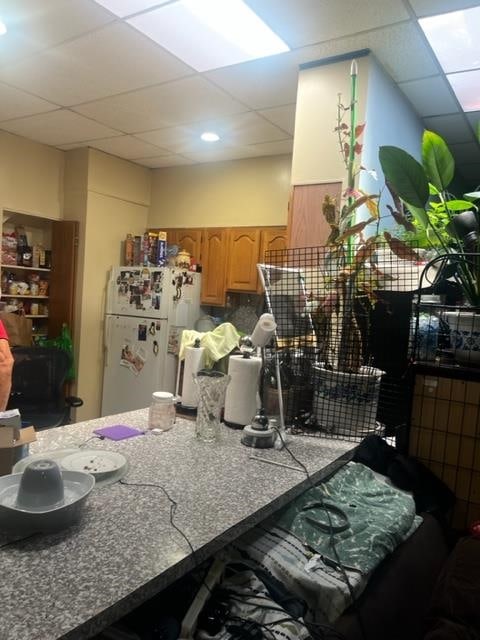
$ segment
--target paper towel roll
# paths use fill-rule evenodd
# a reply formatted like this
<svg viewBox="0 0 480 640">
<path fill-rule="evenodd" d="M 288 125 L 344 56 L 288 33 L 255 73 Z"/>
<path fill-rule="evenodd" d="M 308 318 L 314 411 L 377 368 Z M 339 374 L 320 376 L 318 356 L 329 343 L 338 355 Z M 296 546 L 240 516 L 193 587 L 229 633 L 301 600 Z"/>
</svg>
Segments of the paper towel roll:
<svg viewBox="0 0 480 640">
<path fill-rule="evenodd" d="M 275 332 L 277 326 L 273 315 L 268 313 L 264 313 L 259 318 L 251 336 L 251 340 L 254 346 L 263 348 L 269 343 Z"/>
<path fill-rule="evenodd" d="M 198 393 L 197 386 L 193 379 L 193 374 L 199 371 L 204 365 L 204 354 L 205 350 L 204 347 L 185 347 L 185 353 L 181 399 L 182 397 L 181 404 L 186 407 L 195 408 L 198 406 Z"/>
<path fill-rule="evenodd" d="M 250 423 L 257 411 L 257 398 L 259 378 L 262 362 L 261 358 L 257 357 L 245 358 L 242 356 L 235 355 L 229 357 L 228 374 L 232 377 L 226 391 L 224 418 L 225 422 L 243 426 Z"/>
</svg>

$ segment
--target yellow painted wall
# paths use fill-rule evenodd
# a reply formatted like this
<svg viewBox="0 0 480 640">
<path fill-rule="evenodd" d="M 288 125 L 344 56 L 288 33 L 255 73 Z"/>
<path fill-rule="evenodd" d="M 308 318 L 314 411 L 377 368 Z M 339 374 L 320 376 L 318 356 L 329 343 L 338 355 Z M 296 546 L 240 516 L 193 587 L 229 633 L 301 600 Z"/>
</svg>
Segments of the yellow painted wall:
<svg viewBox="0 0 480 640">
<path fill-rule="evenodd" d="M 120 264 L 122 243 L 127 233 L 143 233 L 146 228 L 150 193 L 150 170 L 101 152 L 84 148 L 67 153 L 65 184 L 65 218 L 74 219 L 80 222 L 76 300 L 76 323 L 80 330 L 75 333 L 77 364 L 78 372 L 76 392 L 83 400 L 85 404 L 76 411 L 76 420 L 84 420 L 100 416 L 103 370 L 103 329 L 105 306 L 105 294 L 108 272 L 112 266 Z"/>
<path fill-rule="evenodd" d="M 0 131 L 0 203 L 3 208 L 15 211 L 52 219 L 61 219 L 63 207 L 64 152 L 42 144 L 31 141 L 21 137 Z"/>
<path fill-rule="evenodd" d="M 78 410 L 77 419 L 88 419 L 100 416 L 103 372 L 103 336 L 107 274 L 111 267 L 121 263 L 121 246 L 127 232 L 138 234 L 143 233 L 147 225 L 148 207 L 89 190 L 88 195 L 85 234 L 85 258 L 83 268 L 83 284 L 82 293 L 77 302 L 81 307 L 82 316 L 79 355 L 79 368 L 78 395 L 84 399 L 84 406 Z"/>
<path fill-rule="evenodd" d="M 148 227 L 176 227 L 282 225 L 287 223 L 287 212 L 290 187 L 291 155 L 282 155 L 215 163 L 159 169 L 152 172 L 152 187 L 151 206 L 148 218 Z"/>
<path fill-rule="evenodd" d="M 149 206 L 150 202 L 151 180 L 151 170 L 141 166 L 94 149 L 89 149 L 89 167 L 88 190 L 113 197 L 125 201 Z"/>
<path fill-rule="evenodd" d="M 344 180 L 346 172 L 339 149 L 337 134 L 334 130 L 337 122 L 337 95 L 341 92 L 344 105 L 348 105 L 350 98 L 350 74 L 351 60 L 300 70 L 298 84 L 292 165 L 292 184 L 306 184 Z M 370 59 L 364 56 L 358 59 L 358 97 L 357 122 L 364 123 L 365 110 Z"/>
</svg>

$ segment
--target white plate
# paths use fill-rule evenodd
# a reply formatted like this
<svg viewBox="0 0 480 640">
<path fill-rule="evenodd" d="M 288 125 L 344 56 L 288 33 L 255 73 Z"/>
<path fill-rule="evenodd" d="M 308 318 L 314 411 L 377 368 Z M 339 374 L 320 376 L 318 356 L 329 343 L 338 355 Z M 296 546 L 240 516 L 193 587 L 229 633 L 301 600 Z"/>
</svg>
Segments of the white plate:
<svg viewBox="0 0 480 640">
<path fill-rule="evenodd" d="M 95 478 L 101 480 L 115 475 L 124 469 L 127 464 L 126 458 L 121 454 L 113 451 L 95 450 L 80 450 L 65 457 L 60 460 L 61 467 L 69 471 L 78 471 L 92 474 Z"/>
<path fill-rule="evenodd" d="M 11 473 L 19 473 L 23 472 L 27 465 L 36 460 L 41 459 L 45 459 L 54 460 L 60 463 L 61 459 L 69 455 L 79 451 L 78 447 L 74 448 L 56 449 L 50 451 L 46 451 L 39 453 L 32 454 L 18 461 L 14 466 Z"/>
</svg>

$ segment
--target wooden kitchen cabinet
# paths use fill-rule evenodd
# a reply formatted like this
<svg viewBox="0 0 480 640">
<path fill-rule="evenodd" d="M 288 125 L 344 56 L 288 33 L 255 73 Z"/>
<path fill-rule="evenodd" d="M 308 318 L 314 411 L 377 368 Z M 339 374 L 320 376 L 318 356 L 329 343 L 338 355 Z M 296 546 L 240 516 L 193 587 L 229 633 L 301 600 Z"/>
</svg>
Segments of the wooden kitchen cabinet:
<svg viewBox="0 0 480 640">
<path fill-rule="evenodd" d="M 202 229 L 197 228 L 193 229 L 183 229 L 181 228 L 176 230 L 176 243 L 180 250 L 187 251 L 199 264 L 201 261 Z"/>
<path fill-rule="evenodd" d="M 258 262 L 272 264 L 280 266 L 284 263 L 284 259 L 287 255 L 284 253 L 287 249 L 287 227 L 266 227 L 261 229 L 261 240 L 259 257 Z M 263 287 L 259 277 L 257 289 L 257 293 L 263 293 Z M 275 252 L 266 256 L 266 252 Z"/>
<path fill-rule="evenodd" d="M 204 229 L 202 235 L 202 273 L 201 296 L 201 304 L 216 306 L 224 306 L 226 294 L 225 280 L 227 251 L 227 229 L 219 228 L 211 228 L 209 229 Z"/>
<path fill-rule="evenodd" d="M 199 264 L 201 260 L 202 234 L 203 230 L 202 228 L 168 228 L 166 229 L 151 229 L 151 231 L 165 231 L 167 234 L 167 241 L 168 245 L 177 245 L 180 250 L 187 251 Z"/>
<path fill-rule="evenodd" d="M 235 291 L 254 292 L 257 290 L 258 284 L 257 262 L 259 262 L 261 241 L 261 229 L 257 227 L 241 227 L 228 230 L 228 253 L 226 286 L 227 290 Z"/>
<path fill-rule="evenodd" d="M 268 251 L 285 251 L 287 248 L 287 231 L 286 227 L 266 227 L 261 229 L 261 242 L 259 258 L 259 262 L 266 262 L 265 253 Z M 282 258 L 281 254 L 278 254 L 269 256 L 269 260 L 277 264 L 282 263 Z"/>
<path fill-rule="evenodd" d="M 306 247 L 324 246 L 330 234 L 331 229 L 322 212 L 322 206 L 326 195 L 335 199 L 337 203 L 341 202 L 342 182 L 332 182 L 317 184 L 295 185 L 292 191 L 289 204 L 288 233 L 288 245 L 290 249 Z"/>
<path fill-rule="evenodd" d="M 262 287 L 258 277 L 257 263 L 264 261 L 265 252 L 272 250 L 283 250 L 287 248 L 287 227 L 255 227 L 188 229 L 187 228 L 165 229 L 167 233 L 167 242 L 187 251 L 202 265 L 202 277 L 201 304 L 215 306 L 225 306 L 226 291 L 238 291 L 252 293 L 262 293 Z"/>
</svg>

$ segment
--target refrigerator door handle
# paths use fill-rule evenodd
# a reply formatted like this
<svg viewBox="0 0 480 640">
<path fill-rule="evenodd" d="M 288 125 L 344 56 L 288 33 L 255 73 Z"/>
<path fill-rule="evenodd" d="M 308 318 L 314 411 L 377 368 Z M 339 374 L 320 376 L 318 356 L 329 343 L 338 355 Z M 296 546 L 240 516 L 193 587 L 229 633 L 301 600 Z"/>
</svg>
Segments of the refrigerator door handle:
<svg viewBox="0 0 480 640">
<path fill-rule="evenodd" d="M 108 346 L 110 343 L 111 329 L 113 320 L 113 316 L 106 316 L 105 319 L 104 343 L 104 359 L 105 367 L 109 366 L 108 365 Z"/>
</svg>

